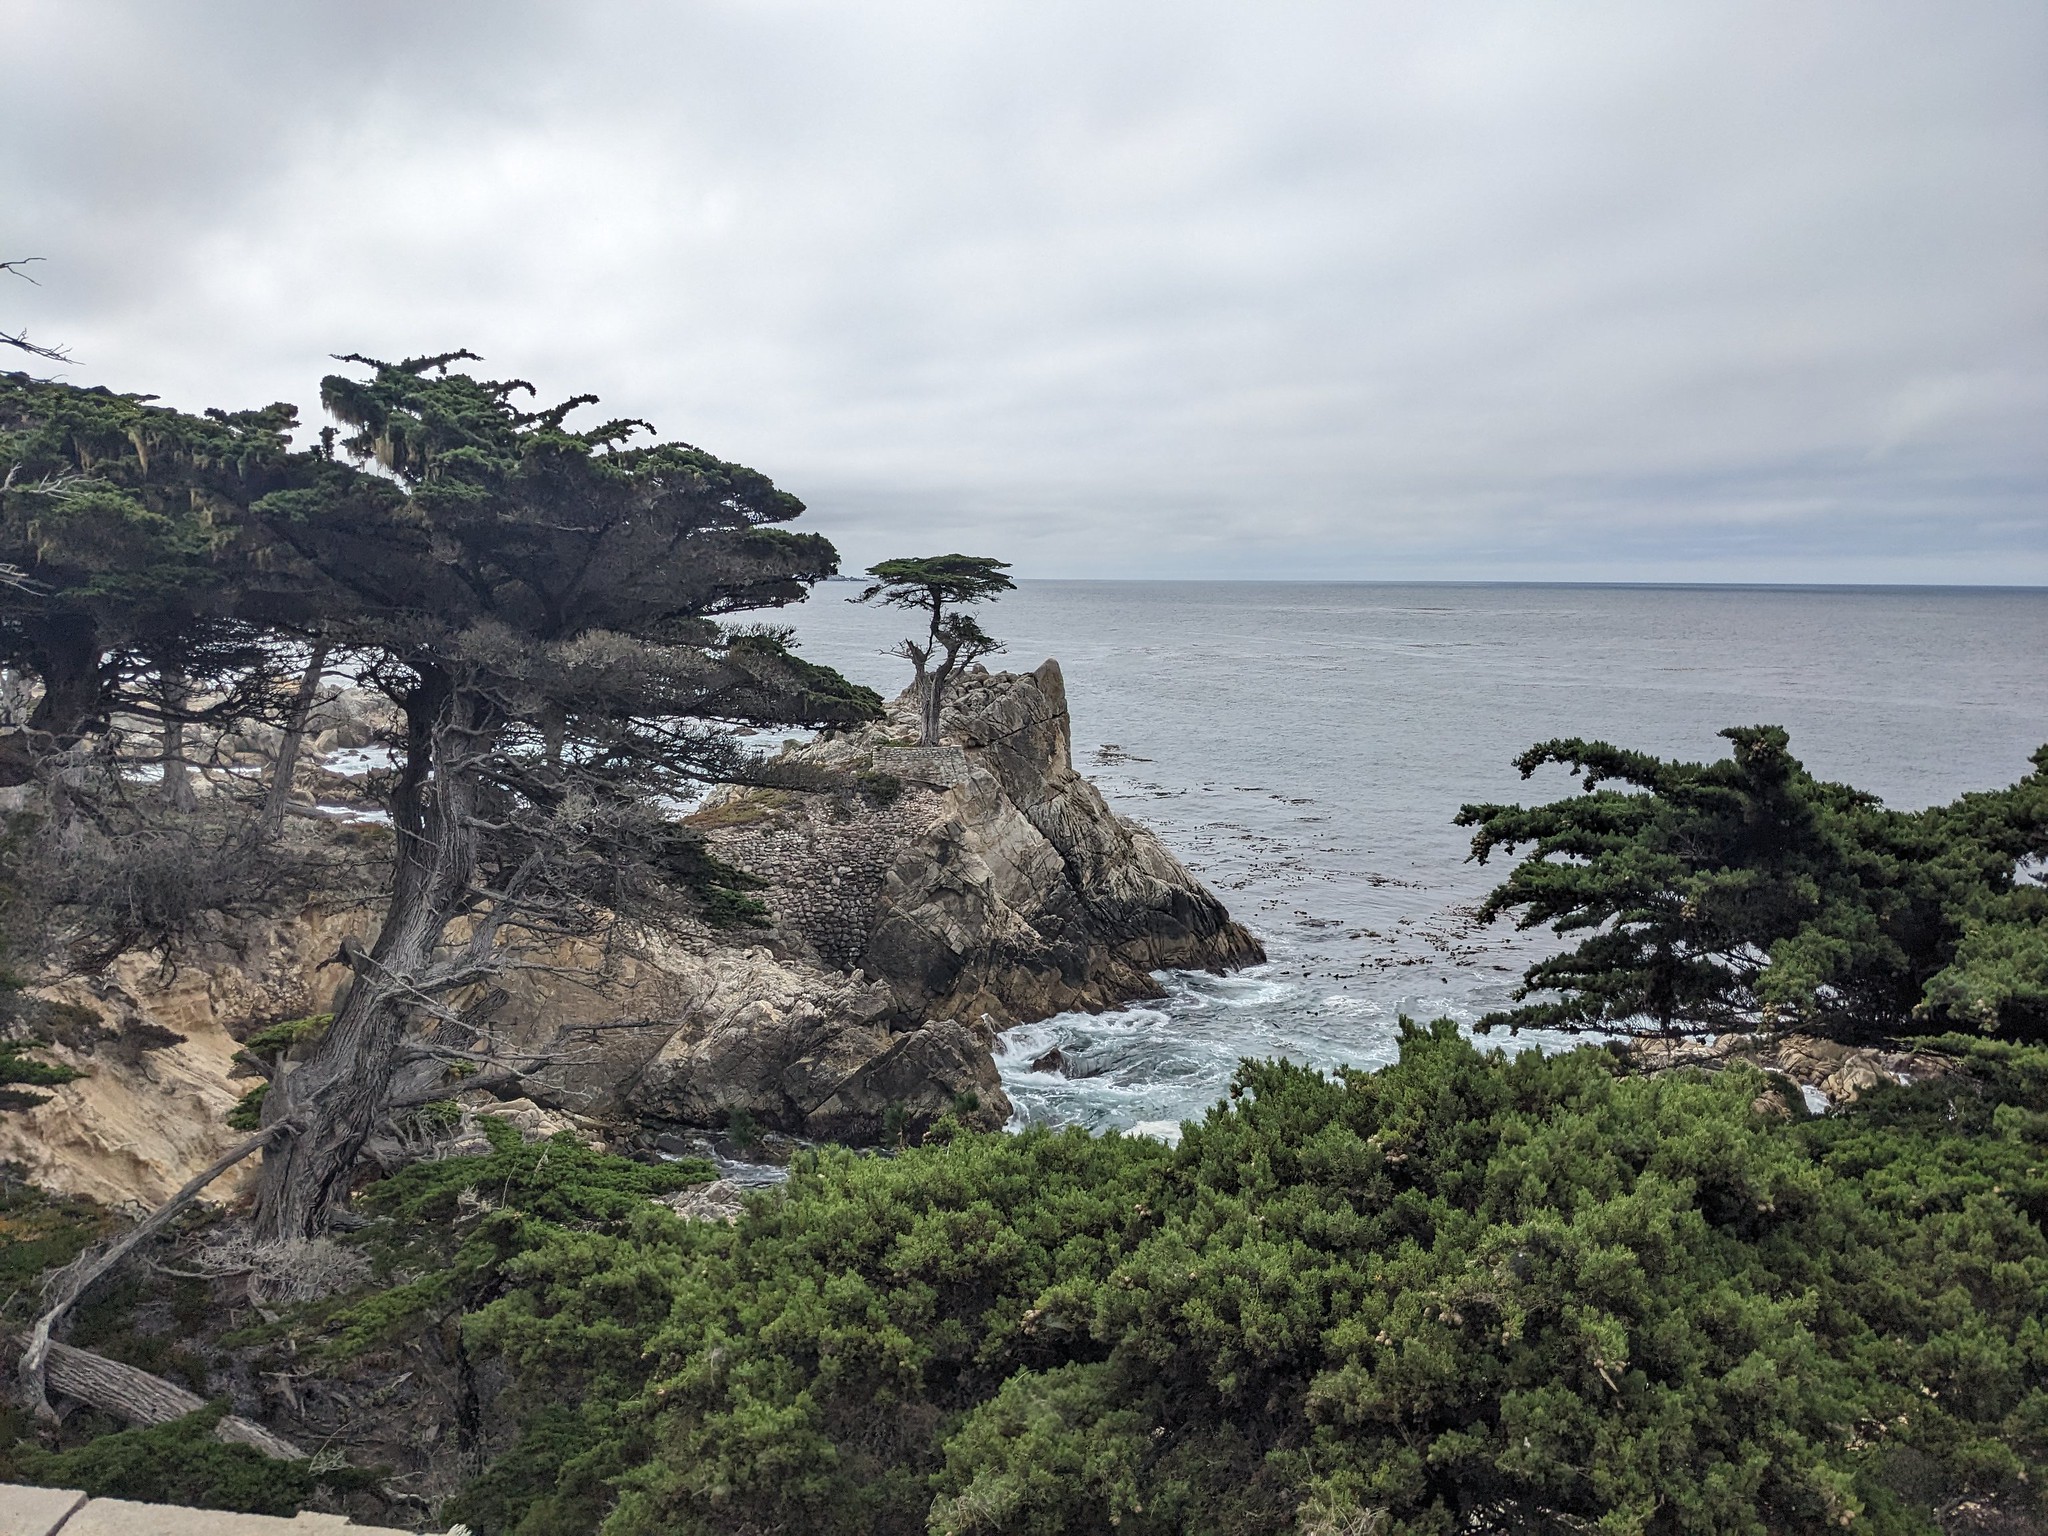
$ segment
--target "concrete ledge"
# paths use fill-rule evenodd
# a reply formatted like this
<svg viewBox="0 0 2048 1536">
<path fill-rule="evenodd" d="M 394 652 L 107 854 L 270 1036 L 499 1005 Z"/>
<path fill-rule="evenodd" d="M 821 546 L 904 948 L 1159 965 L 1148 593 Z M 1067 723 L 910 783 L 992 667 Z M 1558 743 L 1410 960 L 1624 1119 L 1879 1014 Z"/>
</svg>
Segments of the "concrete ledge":
<svg viewBox="0 0 2048 1536">
<path fill-rule="evenodd" d="M 338 1515 L 305 1512 L 289 1519 L 108 1499 L 90 1499 L 82 1492 L 0 1484 L 0 1536 L 413 1536 L 394 1528 L 359 1526 Z"/>
<path fill-rule="evenodd" d="M 63 1526 L 68 1517 L 87 1502 L 86 1495 L 77 1491 L 0 1485 L 0 1536 L 49 1536 Z"/>
</svg>

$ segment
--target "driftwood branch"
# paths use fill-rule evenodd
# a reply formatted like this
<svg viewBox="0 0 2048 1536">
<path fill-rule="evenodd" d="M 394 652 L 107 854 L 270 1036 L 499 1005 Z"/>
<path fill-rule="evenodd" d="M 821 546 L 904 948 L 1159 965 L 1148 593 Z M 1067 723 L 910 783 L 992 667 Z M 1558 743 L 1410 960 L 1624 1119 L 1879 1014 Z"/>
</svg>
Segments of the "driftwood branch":
<svg viewBox="0 0 2048 1536">
<path fill-rule="evenodd" d="M 28 1333 L 18 1368 L 23 1398 L 40 1419 L 55 1419 L 46 1394 L 46 1369 L 54 1346 L 52 1335 L 65 1316 L 99 1282 L 140 1246 L 150 1240 L 196 1199 L 216 1179 L 293 1127 L 280 1121 L 237 1145 L 191 1179 L 171 1198 L 95 1258 L 83 1258 L 57 1275 L 44 1311 Z"/>
<path fill-rule="evenodd" d="M 181 1418 L 206 1406 L 202 1398 L 155 1375 L 60 1342 L 52 1342 L 47 1346 L 46 1370 L 48 1386 L 132 1424 L 155 1425 Z M 214 1429 L 217 1440 L 248 1445 L 273 1459 L 304 1461 L 308 1454 L 288 1440 L 248 1420 L 233 1415 L 223 1417 Z"/>
</svg>

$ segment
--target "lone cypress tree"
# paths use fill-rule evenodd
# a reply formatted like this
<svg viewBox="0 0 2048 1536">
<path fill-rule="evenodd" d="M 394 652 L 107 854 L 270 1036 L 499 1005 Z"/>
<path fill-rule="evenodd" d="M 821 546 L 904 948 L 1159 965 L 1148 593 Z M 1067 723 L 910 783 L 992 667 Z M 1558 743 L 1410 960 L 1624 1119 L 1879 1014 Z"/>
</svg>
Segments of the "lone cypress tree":
<svg viewBox="0 0 2048 1536">
<path fill-rule="evenodd" d="M 923 745 L 937 745 L 945 690 L 957 673 L 981 657 L 1002 650 L 1001 644 L 982 630 L 975 617 L 958 611 L 961 605 L 993 599 L 1015 587 L 1005 574 L 1008 564 L 991 558 L 950 555 L 889 559 L 867 569 L 873 583 L 852 601 L 867 603 L 878 599 L 886 605 L 923 611 L 930 616 L 924 641 L 908 637 L 890 652 L 910 661 L 914 668 L 913 691 L 920 707 Z"/>
<path fill-rule="evenodd" d="M 362 1144 L 396 1107 L 445 1094 L 451 1065 L 483 1069 L 476 1082 L 516 1078 L 520 1064 L 495 1052 L 486 1026 L 446 1001 L 498 973 L 507 941 L 592 933 L 617 912 L 688 898 L 715 921 L 747 918 L 743 883 L 659 806 L 701 782 L 761 774 L 718 723 L 847 725 L 879 713 L 876 696 L 790 654 L 781 631 L 721 627 L 718 616 L 792 602 L 837 568 L 829 542 L 780 529 L 803 505 L 758 473 L 677 442 L 624 446 L 643 422 L 616 420 L 577 432 L 563 422 L 589 395 L 530 413 L 512 403 L 531 386 L 449 371 L 467 352 L 390 363 L 353 357 L 372 377 L 329 376 L 322 401 L 353 432 L 342 447 L 386 471 L 381 477 L 327 461 L 314 484 L 280 491 L 256 504 L 246 531 L 265 556 L 276 611 L 317 609 L 323 635 L 368 660 L 365 676 L 389 695 L 404 720 L 391 804 L 397 859 L 385 920 L 372 948 L 345 952 L 354 980 L 312 1059 L 276 1083 L 263 1105 L 267 1146 L 255 1222 L 269 1236 L 313 1233 L 343 1196 Z M 459 947 L 445 942 L 457 918 L 468 924 Z"/>
</svg>

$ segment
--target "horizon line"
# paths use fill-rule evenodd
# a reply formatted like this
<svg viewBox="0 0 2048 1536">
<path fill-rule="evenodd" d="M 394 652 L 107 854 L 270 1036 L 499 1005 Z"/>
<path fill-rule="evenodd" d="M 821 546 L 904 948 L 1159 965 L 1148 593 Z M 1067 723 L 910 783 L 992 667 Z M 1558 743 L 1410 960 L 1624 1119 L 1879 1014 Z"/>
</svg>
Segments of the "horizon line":
<svg viewBox="0 0 2048 1536">
<path fill-rule="evenodd" d="M 1789 581 L 1715 581 L 1672 579 L 1606 580 L 1601 579 L 1269 577 L 1157 576 L 1078 577 L 1074 576 L 1017 576 L 1016 582 L 1118 585 L 1163 584 L 1202 585 L 1278 585 L 1323 586 L 1545 588 L 1604 588 L 1654 590 L 1742 590 L 1935 592 L 2048 594 L 2048 583 Z M 825 580 L 839 582 L 866 582 L 867 577 L 839 575 Z"/>
</svg>

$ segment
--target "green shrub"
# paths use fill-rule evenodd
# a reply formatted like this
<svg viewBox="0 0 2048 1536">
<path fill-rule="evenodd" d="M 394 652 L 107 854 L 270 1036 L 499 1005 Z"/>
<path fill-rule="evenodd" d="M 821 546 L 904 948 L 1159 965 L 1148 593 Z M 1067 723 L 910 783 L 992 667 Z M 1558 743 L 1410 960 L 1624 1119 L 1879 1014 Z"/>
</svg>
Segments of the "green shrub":
<svg viewBox="0 0 2048 1536">
<path fill-rule="evenodd" d="M 72 1016 L 84 1014 L 90 1029 L 97 1032 L 98 1019 L 78 1006 L 25 998 L 23 977 L 0 964 L 0 1113 L 29 1109 L 48 1101 L 50 1096 L 35 1090 L 75 1081 L 83 1074 L 70 1067 L 36 1059 L 24 1052 L 78 1028 Z"/>
<path fill-rule="evenodd" d="M 569 1234 L 588 1241 L 676 1220 L 653 1199 L 710 1179 L 713 1170 L 701 1160 L 648 1165 L 591 1149 L 567 1134 L 531 1144 L 503 1120 L 485 1118 L 478 1124 L 493 1148 L 487 1155 L 415 1163 L 369 1188 L 363 1199 L 364 1209 L 393 1219 L 382 1240 L 399 1248 L 401 1267 L 420 1272 L 412 1279 L 326 1312 L 318 1319 L 327 1336 L 316 1350 L 331 1361 L 345 1360 L 382 1346 L 431 1315 L 474 1307 L 505 1289 L 507 1275 L 519 1274 L 524 1256 Z"/>
<path fill-rule="evenodd" d="M 1586 1529 L 1609 1531 L 1931 1531 L 1934 1505 L 1968 1496 L 2029 1510 L 2048 1467 L 2047 1051 L 1977 1044 L 1947 1079 L 1873 1093 L 1848 1113 L 1799 1122 L 1751 1110 L 1765 1080 L 1753 1071 L 1639 1077 L 1604 1049 L 1553 1056 L 1481 1054 L 1447 1023 L 1404 1030 L 1398 1066 L 1331 1077 L 1281 1064 L 1246 1064 L 1238 1090 L 1171 1149 L 1147 1140 L 1064 1132 L 955 1136 L 890 1157 L 804 1153 L 782 1198 L 753 1204 L 735 1228 L 642 1216 L 599 1232 L 559 1228 L 498 1265 L 501 1291 L 467 1318 L 467 1348 L 513 1368 L 526 1434 L 464 1497 L 490 1531 L 918 1533 Z"/>
<path fill-rule="evenodd" d="M 27 1109 L 46 1102 L 50 1096 L 35 1090 L 76 1081 L 82 1074 L 69 1066 L 41 1061 L 22 1053 L 21 1046 L 0 1040 L 0 1112 Z"/>
<path fill-rule="evenodd" d="M 253 1132 L 260 1128 L 262 1108 L 271 1085 L 267 1081 L 256 1085 L 243 1094 L 227 1113 L 225 1122 L 229 1128 L 242 1131 Z"/>
<path fill-rule="evenodd" d="M 896 775 L 877 771 L 859 771 L 854 774 L 854 781 L 866 798 L 878 808 L 886 808 L 894 803 L 901 795 L 905 787 L 904 781 Z"/>
<path fill-rule="evenodd" d="M 52 1453 L 23 1442 L 0 1449 L 0 1481 L 76 1489 L 96 1497 L 185 1505 L 242 1513 L 281 1516 L 295 1514 L 312 1496 L 318 1481 L 308 1462 L 276 1461 L 245 1445 L 221 1443 L 212 1432 L 226 1411 L 225 1404 L 216 1404 L 165 1424 L 102 1435 L 74 1449 Z"/>
<path fill-rule="evenodd" d="M 1871 794 L 1814 778 L 1793 756 L 1782 727 L 1725 729 L 1731 756 L 1710 764 L 1670 761 L 1581 738 L 1541 742 L 1515 761 L 1526 779 L 1547 764 L 1568 768 L 1583 790 L 1545 805 L 1466 804 L 1455 821 L 1475 829 L 1472 856 L 1483 864 L 1493 852 L 1530 849 L 1477 910 L 1482 921 L 1513 913 L 1518 926 L 1583 936 L 1574 948 L 1554 950 L 1525 971 L 1516 1007 L 1487 1015 L 1479 1027 L 1706 1031 L 1791 1027 L 1850 1041 L 1878 1040 L 1912 1028 L 1948 1027 L 2048 1043 L 2048 893 L 2022 876 L 2028 862 L 2048 855 L 2048 745 L 2033 754 L 2034 771 L 2007 788 L 1912 812 L 1888 810 Z"/>
<path fill-rule="evenodd" d="M 252 1052 L 284 1052 L 300 1044 L 317 1042 L 332 1024 L 334 1015 L 330 1012 L 315 1014 L 274 1024 L 259 1031 L 243 1043 L 243 1049 Z"/>
<path fill-rule="evenodd" d="M 16 1165 L 0 1164 L 0 1294 L 14 1299 L 5 1310 L 6 1321 L 24 1326 L 32 1312 L 23 1304 L 38 1295 L 37 1282 L 44 1273 L 69 1263 L 86 1247 L 106 1234 L 114 1224 L 107 1210 L 84 1199 L 56 1197 L 20 1181 Z"/>
</svg>

